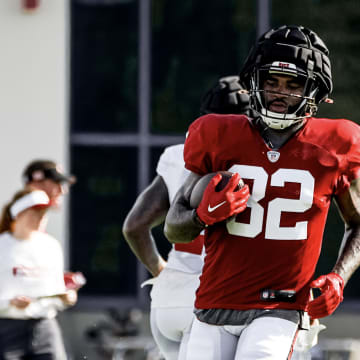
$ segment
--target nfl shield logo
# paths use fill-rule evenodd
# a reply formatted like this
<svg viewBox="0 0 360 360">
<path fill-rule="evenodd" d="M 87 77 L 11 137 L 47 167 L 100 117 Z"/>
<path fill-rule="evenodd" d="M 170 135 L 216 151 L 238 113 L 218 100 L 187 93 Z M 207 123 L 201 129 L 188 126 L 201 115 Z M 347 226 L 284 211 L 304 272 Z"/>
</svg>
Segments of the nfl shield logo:
<svg viewBox="0 0 360 360">
<path fill-rule="evenodd" d="M 279 157 L 280 157 L 280 153 L 276 151 L 268 151 L 267 154 L 268 160 L 273 163 L 277 161 L 278 161 Z"/>
</svg>

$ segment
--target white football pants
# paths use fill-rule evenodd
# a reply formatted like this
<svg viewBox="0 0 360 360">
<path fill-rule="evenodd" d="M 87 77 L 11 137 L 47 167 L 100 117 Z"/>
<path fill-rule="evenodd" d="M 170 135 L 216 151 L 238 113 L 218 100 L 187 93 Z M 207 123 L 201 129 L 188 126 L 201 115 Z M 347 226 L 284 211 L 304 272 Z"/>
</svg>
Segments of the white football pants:
<svg viewBox="0 0 360 360">
<path fill-rule="evenodd" d="M 191 331 L 190 338 L 188 344 L 186 360 L 273 360 L 287 360 L 299 325 L 288 320 L 272 317 L 263 317 L 257 318 L 247 325 L 237 326 L 230 325 L 220 326 L 212 325 L 201 322 L 195 317 Z"/>
<path fill-rule="evenodd" d="M 176 307 L 174 308 L 152 308 L 150 314 L 150 319 L 151 331 L 155 341 L 158 346 L 160 351 L 166 360 L 186 360 L 187 345 L 190 333 L 192 323 L 195 317 L 193 313 L 193 307 Z"/>
</svg>

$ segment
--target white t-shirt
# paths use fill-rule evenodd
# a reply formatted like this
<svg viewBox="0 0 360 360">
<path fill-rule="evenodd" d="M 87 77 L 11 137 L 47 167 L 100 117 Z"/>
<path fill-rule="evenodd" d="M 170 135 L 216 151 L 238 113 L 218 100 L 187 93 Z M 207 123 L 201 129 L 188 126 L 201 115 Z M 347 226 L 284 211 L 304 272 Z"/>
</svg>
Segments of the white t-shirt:
<svg viewBox="0 0 360 360">
<path fill-rule="evenodd" d="M 167 147 L 162 154 L 157 165 L 157 174 L 162 177 L 167 187 L 169 196 L 169 203 L 173 201 L 175 195 L 184 182 L 189 173 L 189 171 L 184 166 L 183 153 L 184 145 L 182 144 Z M 200 255 L 198 255 L 184 251 L 176 251 L 174 245 L 168 255 L 167 264 L 167 268 L 195 274 L 200 274 L 203 266 L 204 252 Z"/>
<path fill-rule="evenodd" d="M 63 253 L 60 243 L 54 238 L 48 234 L 41 232 L 34 232 L 29 239 L 23 240 L 15 238 L 10 232 L 0 233 L 0 252 L 1 256 L 0 269 L 0 318 L 18 318 L 22 319 L 48 317 L 47 318 L 55 317 L 57 310 L 63 308 L 62 301 L 58 298 L 52 298 L 38 299 L 38 297 L 50 296 L 66 292 L 63 274 L 64 270 L 63 263 Z M 24 309 L 19 309 L 9 304 L 10 300 L 17 296 L 21 295 L 37 299 L 28 306 Z"/>
</svg>

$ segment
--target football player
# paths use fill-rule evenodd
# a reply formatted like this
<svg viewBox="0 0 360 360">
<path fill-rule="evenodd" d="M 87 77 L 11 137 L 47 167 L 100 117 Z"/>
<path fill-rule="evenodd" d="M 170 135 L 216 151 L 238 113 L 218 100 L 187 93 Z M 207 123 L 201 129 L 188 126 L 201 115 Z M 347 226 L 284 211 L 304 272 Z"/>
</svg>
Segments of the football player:
<svg viewBox="0 0 360 360">
<path fill-rule="evenodd" d="M 158 251 L 150 230 L 163 222 L 170 205 L 177 191 L 183 183 L 189 172 L 184 168 L 183 151 L 183 144 L 166 147 L 157 165 L 157 175 L 149 186 L 140 194 L 125 220 L 123 227 L 123 233 L 133 252 L 155 278 L 146 282 L 146 284 L 152 284 L 150 321 L 152 334 L 161 352 L 166 360 L 186 359 L 186 346 L 192 322 L 194 318 L 193 309 L 195 298 L 195 291 L 199 284 L 199 277 L 203 264 L 203 238 L 201 234 L 188 244 L 175 244 L 169 254 L 166 262 L 161 256 Z M 238 76 L 228 76 L 220 79 L 216 85 L 205 94 L 202 100 L 200 110 L 202 114 L 213 113 L 246 113 L 249 109 L 249 95 L 240 93 L 242 89 L 240 85 Z"/>
<path fill-rule="evenodd" d="M 302 26 L 284 26 L 267 31 L 251 49 L 240 74 L 245 86 L 250 92 L 250 104 L 255 116 L 210 114 L 199 118 L 190 126 L 184 149 L 185 165 L 190 174 L 174 199 L 167 215 L 164 232 L 172 243 L 188 243 L 204 229 L 206 255 L 195 304 L 195 318 L 189 339 L 187 360 L 274 359 L 290 358 L 298 330 L 310 326 L 303 315 L 306 310 L 312 319 L 322 318 L 333 313 L 343 299 L 343 288 L 360 263 L 360 147 L 360 127 L 353 122 L 343 119 L 337 120 L 313 117 L 320 102 L 330 102 L 328 97 L 333 88 L 329 53 L 325 44 L 315 32 Z M 346 226 L 345 234 L 337 262 L 330 273 L 313 279 L 320 252 L 324 227 L 330 203 L 334 197 Z M 203 174 L 226 169 L 235 173 L 222 191 L 215 191 L 216 184 L 221 180 L 221 175 L 215 175 L 205 190 L 199 206 L 194 210 L 189 207 L 189 198 L 193 186 Z M 320 288 L 322 295 L 312 300 L 310 296 L 311 288 Z M 241 190 L 234 192 L 241 176 L 246 184 Z"/>
</svg>

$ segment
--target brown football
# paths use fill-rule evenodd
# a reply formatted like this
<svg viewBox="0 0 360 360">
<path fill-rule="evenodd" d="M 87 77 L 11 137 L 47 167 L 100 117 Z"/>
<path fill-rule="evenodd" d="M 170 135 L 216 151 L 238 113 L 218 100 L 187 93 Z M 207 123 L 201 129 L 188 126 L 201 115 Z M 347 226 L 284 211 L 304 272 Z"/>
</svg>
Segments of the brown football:
<svg viewBox="0 0 360 360">
<path fill-rule="evenodd" d="M 221 191 L 227 184 L 229 180 L 234 173 L 229 171 L 220 171 L 216 172 L 209 173 L 201 177 L 195 185 L 191 193 L 190 198 L 190 208 L 197 208 L 201 201 L 205 189 L 212 178 L 218 173 L 222 173 L 222 179 L 218 184 L 215 189 L 217 191 Z M 244 183 L 241 179 L 236 190 L 237 190 L 244 186 Z"/>
</svg>

